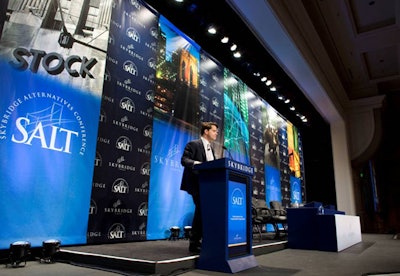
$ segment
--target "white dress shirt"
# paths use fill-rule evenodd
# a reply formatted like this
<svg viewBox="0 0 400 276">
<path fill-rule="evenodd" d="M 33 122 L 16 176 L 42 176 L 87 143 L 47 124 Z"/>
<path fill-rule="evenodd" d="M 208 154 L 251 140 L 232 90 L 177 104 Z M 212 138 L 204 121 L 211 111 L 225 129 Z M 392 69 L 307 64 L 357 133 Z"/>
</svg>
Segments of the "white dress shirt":
<svg viewBox="0 0 400 276">
<path fill-rule="evenodd" d="M 206 153 L 206 157 L 207 161 L 211 161 L 214 160 L 214 157 L 212 152 L 211 145 L 206 139 L 202 138 L 203 143 L 205 150 Z"/>
</svg>

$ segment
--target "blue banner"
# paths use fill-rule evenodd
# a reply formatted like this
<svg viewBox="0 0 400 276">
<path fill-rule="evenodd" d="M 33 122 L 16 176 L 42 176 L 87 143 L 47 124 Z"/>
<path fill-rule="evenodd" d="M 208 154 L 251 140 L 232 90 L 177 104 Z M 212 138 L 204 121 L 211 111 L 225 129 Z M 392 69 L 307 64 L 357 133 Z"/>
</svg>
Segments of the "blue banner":
<svg viewBox="0 0 400 276">
<path fill-rule="evenodd" d="M 291 204 L 295 206 L 299 206 L 302 202 L 301 185 L 301 180 L 293 176 L 290 176 L 290 186 L 291 200 Z"/>
<path fill-rule="evenodd" d="M 45 239 L 54 238 L 61 240 L 64 245 L 86 242 L 86 233 L 93 171 L 100 101 L 100 96 L 88 91 L 82 91 L 48 78 L 25 71 L 21 72 L 11 68 L 8 63 L 1 61 L 0 66 L 2 83 L 6 84 L 2 91 L 3 95 L 0 99 L 1 121 L 0 150 L 2 157 L 0 168 L 2 176 L 0 180 L 0 190 L 2 205 L 0 216 L 2 227 L 0 233 L 0 248 L 8 248 L 11 242 L 22 239 L 30 241 L 33 246 L 40 246 Z"/>
<path fill-rule="evenodd" d="M 276 168 L 266 165 L 265 168 L 266 188 L 266 201 L 269 205 L 269 202 L 273 200 L 277 201 L 281 201 L 281 188 L 280 175 L 280 171 Z"/>
<path fill-rule="evenodd" d="M 2 203 L 0 213 L 0 249 L 9 248 L 11 243 L 20 240 L 29 241 L 32 247 L 41 246 L 43 241 L 56 238 L 63 245 L 82 244 L 86 242 L 96 143 L 100 110 L 100 106 L 108 36 L 107 5 L 102 6 L 103 16 L 91 30 L 99 35 L 94 38 L 81 36 L 83 25 L 76 25 L 80 18 L 86 18 L 86 13 L 75 14 L 78 18 L 73 22 L 67 17 L 60 23 L 60 13 L 47 12 L 48 7 L 39 2 L 32 3 L 31 9 L 37 11 L 34 17 L 28 16 L 25 10 L 13 9 L 16 5 L 9 5 L 10 14 L 5 23 L 0 43 L 0 80 L 2 84 L 0 102 L 0 150 L 2 158 L 0 164 L 0 199 Z M 59 9 L 63 15 L 81 9 L 75 6 L 73 11 L 64 6 Z"/>
<path fill-rule="evenodd" d="M 167 122 L 156 119 L 154 121 L 154 132 L 158 134 L 153 139 L 152 153 L 151 172 L 149 200 L 149 208 L 147 234 L 147 239 L 163 239 L 169 237 L 169 229 L 173 226 L 179 226 L 181 230 L 186 226 L 191 225 L 194 211 L 194 205 L 191 196 L 184 191 L 180 190 L 183 168 L 180 161 L 186 143 L 194 138 L 187 132 Z"/>
</svg>

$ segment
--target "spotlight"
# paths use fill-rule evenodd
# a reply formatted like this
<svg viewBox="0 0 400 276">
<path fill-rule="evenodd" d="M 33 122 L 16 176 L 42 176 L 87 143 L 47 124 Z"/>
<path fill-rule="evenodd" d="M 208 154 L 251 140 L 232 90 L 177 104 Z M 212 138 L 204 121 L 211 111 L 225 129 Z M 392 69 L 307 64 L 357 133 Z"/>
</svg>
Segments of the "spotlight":
<svg viewBox="0 0 400 276">
<path fill-rule="evenodd" d="M 172 226 L 170 229 L 171 235 L 170 233 L 170 238 L 168 239 L 172 240 L 175 240 L 179 239 L 180 231 L 180 227 L 176 226 Z"/>
<path fill-rule="evenodd" d="M 10 243 L 10 247 L 9 260 L 12 267 L 19 267 L 21 263 L 25 263 L 24 264 L 20 266 L 26 266 L 26 262 L 30 254 L 31 243 L 27 241 L 18 241 L 11 244 Z"/>
<path fill-rule="evenodd" d="M 241 53 L 238 51 L 236 52 L 232 55 L 236 58 L 240 58 L 241 57 Z"/>
<path fill-rule="evenodd" d="M 229 39 L 227 36 L 224 36 L 221 40 L 221 42 L 225 44 L 228 43 Z"/>
<path fill-rule="evenodd" d="M 232 44 L 230 48 L 231 51 L 235 51 L 237 49 L 237 45 L 236 44 Z"/>
<path fill-rule="evenodd" d="M 184 237 L 185 239 L 189 239 L 191 235 L 192 227 L 190 226 L 185 226 L 184 229 Z"/>
<path fill-rule="evenodd" d="M 217 33 L 217 29 L 213 26 L 209 26 L 208 31 L 208 33 L 212 34 L 216 34 Z"/>
<path fill-rule="evenodd" d="M 59 240 L 51 239 L 49 240 L 43 241 L 42 246 L 42 254 L 44 256 L 40 260 L 41 263 L 52 263 L 54 262 L 54 258 L 53 258 L 56 253 L 60 251 L 60 242 Z"/>
</svg>

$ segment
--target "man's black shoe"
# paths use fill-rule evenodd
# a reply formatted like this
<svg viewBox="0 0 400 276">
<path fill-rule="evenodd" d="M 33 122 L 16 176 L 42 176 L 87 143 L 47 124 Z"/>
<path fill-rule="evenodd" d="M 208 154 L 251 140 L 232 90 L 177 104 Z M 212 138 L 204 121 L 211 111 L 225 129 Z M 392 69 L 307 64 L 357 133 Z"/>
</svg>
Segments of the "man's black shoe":
<svg viewBox="0 0 400 276">
<path fill-rule="evenodd" d="M 195 244 L 190 244 L 189 247 L 189 252 L 194 253 L 200 253 L 201 249 L 201 247 Z"/>
</svg>

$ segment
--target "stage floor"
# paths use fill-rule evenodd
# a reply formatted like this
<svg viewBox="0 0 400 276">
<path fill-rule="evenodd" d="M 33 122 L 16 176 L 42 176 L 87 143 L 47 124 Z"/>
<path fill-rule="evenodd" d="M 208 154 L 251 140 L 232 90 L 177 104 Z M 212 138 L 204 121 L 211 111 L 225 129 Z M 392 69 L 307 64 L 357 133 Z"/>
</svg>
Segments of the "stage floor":
<svg viewBox="0 0 400 276">
<path fill-rule="evenodd" d="M 196 268 L 196 262 L 200 255 L 192 254 L 188 251 L 188 240 L 182 239 L 176 240 L 167 240 L 145 241 L 123 243 L 61 247 L 60 252 L 56 254 L 56 261 L 77 264 L 84 266 L 102 268 L 130 273 L 166 275 L 170 275 L 182 271 L 190 270 Z M 283 249 L 287 247 L 287 240 L 284 238 L 278 240 L 274 240 L 268 237 L 264 237 L 260 242 L 257 237 L 253 242 L 253 256 L 261 255 Z"/>
</svg>

